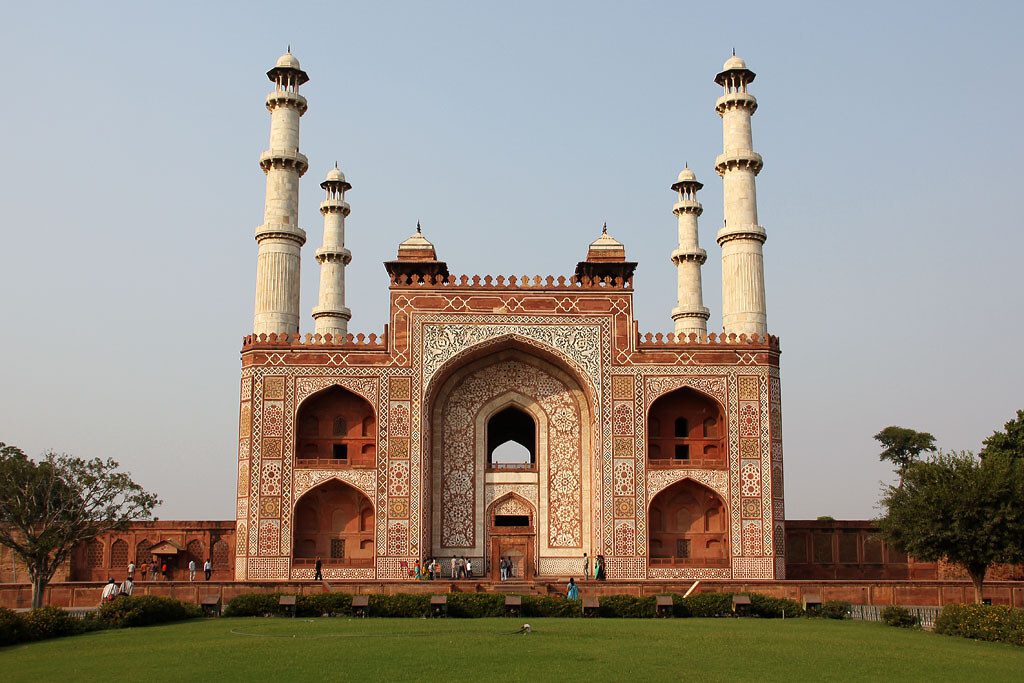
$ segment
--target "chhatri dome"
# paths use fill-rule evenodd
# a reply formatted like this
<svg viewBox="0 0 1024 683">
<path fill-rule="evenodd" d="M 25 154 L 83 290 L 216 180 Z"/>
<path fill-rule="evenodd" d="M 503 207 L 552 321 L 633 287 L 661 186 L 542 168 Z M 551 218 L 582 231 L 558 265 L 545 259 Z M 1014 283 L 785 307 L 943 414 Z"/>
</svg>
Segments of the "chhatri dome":
<svg viewBox="0 0 1024 683">
<path fill-rule="evenodd" d="M 696 181 L 696 176 L 694 172 L 687 166 L 678 174 L 677 181 L 680 182 Z"/>
<path fill-rule="evenodd" d="M 288 51 L 280 56 L 276 62 L 275 67 L 280 68 L 286 68 L 290 69 L 301 70 L 300 64 L 298 59 Z"/>
<path fill-rule="evenodd" d="M 747 67 L 745 60 L 734 54 L 728 59 L 727 59 L 723 66 L 723 71 L 726 71 L 734 69 L 746 69 Z"/>
<path fill-rule="evenodd" d="M 599 238 L 592 242 L 589 246 L 587 256 L 587 261 L 621 261 L 625 259 L 625 249 L 623 244 L 607 233 L 607 224 L 605 223 L 602 229 L 602 233 Z"/>
</svg>

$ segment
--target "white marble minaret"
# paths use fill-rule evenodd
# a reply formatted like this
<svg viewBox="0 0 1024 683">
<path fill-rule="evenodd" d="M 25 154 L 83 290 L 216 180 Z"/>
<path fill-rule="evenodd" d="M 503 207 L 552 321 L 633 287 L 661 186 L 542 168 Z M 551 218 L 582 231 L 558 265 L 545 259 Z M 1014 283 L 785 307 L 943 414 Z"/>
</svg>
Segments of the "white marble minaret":
<svg viewBox="0 0 1024 683">
<path fill-rule="evenodd" d="M 350 213 L 350 206 L 345 200 L 345 192 L 352 188 L 336 165 L 327 175 L 321 186 L 326 192 L 326 197 L 319 207 L 324 217 L 324 234 L 322 247 L 316 251 L 316 258 L 320 265 L 320 283 L 318 304 L 312 311 L 316 334 L 331 334 L 333 339 L 344 340 L 352 313 L 345 305 L 345 267 L 351 260 L 351 252 L 345 248 L 345 219 Z"/>
<path fill-rule="evenodd" d="M 298 225 L 298 202 L 299 180 L 308 168 L 308 160 L 299 150 L 299 119 L 307 111 L 307 101 L 299 92 L 299 87 L 309 80 L 307 74 L 301 70 L 299 62 L 289 51 L 278 59 L 276 65 L 266 75 L 276 86 L 266 99 L 266 105 L 271 114 L 270 147 L 261 154 L 259 163 L 266 175 L 266 192 L 264 222 L 256 230 L 258 254 L 254 333 L 297 333 L 299 328 L 300 250 L 306 239 L 306 234 Z"/>
<path fill-rule="evenodd" d="M 745 62 L 734 54 L 715 78 L 716 83 L 724 87 L 725 93 L 716 101 L 716 112 L 723 118 L 723 153 L 716 158 L 716 170 L 723 179 L 724 209 L 724 224 L 716 238 L 722 249 L 722 271 L 723 293 L 722 306 L 724 333 L 765 335 L 767 329 L 762 247 L 766 239 L 766 230 L 758 224 L 755 179 L 763 164 L 761 156 L 752 150 L 751 118 L 757 107 L 757 99 L 746 91 L 756 75 L 747 68 Z"/>
<path fill-rule="evenodd" d="M 703 305 L 701 267 L 707 259 L 706 251 L 699 246 L 698 231 L 698 218 L 703 210 L 695 194 L 704 186 L 697 179 L 693 171 L 687 167 L 679 173 L 677 181 L 670 187 L 679 195 L 672 211 L 678 219 L 678 248 L 672 252 L 672 260 L 677 268 L 677 305 L 672 312 L 676 335 L 688 335 L 695 332 L 700 339 L 706 335 L 709 310 Z"/>
</svg>

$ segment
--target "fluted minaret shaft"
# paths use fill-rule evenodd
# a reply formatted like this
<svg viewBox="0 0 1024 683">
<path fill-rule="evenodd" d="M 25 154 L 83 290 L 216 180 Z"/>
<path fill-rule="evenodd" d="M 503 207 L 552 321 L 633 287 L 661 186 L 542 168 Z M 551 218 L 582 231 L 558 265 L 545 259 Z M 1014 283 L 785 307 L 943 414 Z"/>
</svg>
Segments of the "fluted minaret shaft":
<svg viewBox="0 0 1024 683">
<path fill-rule="evenodd" d="M 315 329 L 318 334 L 329 334 L 342 340 L 348 332 L 347 326 L 352 313 L 345 305 L 345 267 L 351 260 L 351 253 L 345 246 L 345 219 L 350 213 L 350 206 L 345 200 L 345 193 L 351 186 L 337 167 L 330 171 L 321 186 L 326 192 L 326 197 L 319 207 L 324 217 L 324 232 L 323 245 L 315 254 L 320 267 L 320 284 L 318 305 L 313 309 L 312 315 L 315 321 Z"/>
<path fill-rule="evenodd" d="M 672 260 L 677 268 L 677 305 L 672 312 L 676 335 L 696 334 L 702 339 L 707 333 L 707 322 L 710 312 L 703 304 L 701 269 L 707 258 L 706 251 L 699 246 L 698 219 L 703 210 L 696 194 L 703 186 L 689 168 L 685 168 L 679 175 L 677 182 L 670 187 L 677 192 L 678 198 L 673 209 L 678 221 L 678 248 L 672 252 Z"/>
<path fill-rule="evenodd" d="M 308 76 L 302 71 L 296 58 L 287 52 L 267 74 L 276 87 L 266 98 L 266 105 L 271 114 L 270 146 L 260 157 L 260 166 L 266 175 L 266 192 L 264 221 L 256 230 L 258 254 L 254 333 L 297 333 L 299 328 L 300 252 L 307 235 L 298 225 L 298 204 L 299 180 L 308 168 L 308 160 L 299 150 L 299 120 L 307 109 L 307 101 L 299 92 L 299 86 L 308 81 Z"/>
<path fill-rule="evenodd" d="M 717 242 L 722 247 L 723 317 L 723 332 L 728 333 L 765 335 L 767 330 L 762 246 L 766 239 L 766 231 L 758 224 L 755 179 L 763 165 L 761 156 L 752 150 L 751 118 L 757 107 L 756 98 L 747 92 L 747 86 L 755 77 L 742 60 L 734 56 L 726 62 L 722 72 L 717 75 L 716 82 L 724 87 L 726 93 L 716 101 L 716 112 L 723 118 L 723 152 L 716 160 L 716 170 L 723 180 L 724 208 L 724 225 L 717 235 Z"/>
</svg>

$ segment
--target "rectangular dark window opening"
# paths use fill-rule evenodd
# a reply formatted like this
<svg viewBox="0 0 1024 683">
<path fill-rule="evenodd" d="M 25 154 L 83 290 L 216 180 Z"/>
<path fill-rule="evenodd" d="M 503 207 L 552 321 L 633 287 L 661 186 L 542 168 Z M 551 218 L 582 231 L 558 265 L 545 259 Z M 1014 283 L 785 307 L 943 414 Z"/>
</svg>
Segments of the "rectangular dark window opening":
<svg viewBox="0 0 1024 683">
<path fill-rule="evenodd" d="M 524 527 L 529 526 L 529 516 L 525 515 L 495 515 L 495 527 Z"/>
<path fill-rule="evenodd" d="M 689 445 L 681 444 L 677 444 L 675 447 L 675 460 L 690 460 Z"/>
<path fill-rule="evenodd" d="M 688 539 L 678 539 L 676 545 L 676 556 L 682 558 L 690 558 L 691 541 Z"/>
<path fill-rule="evenodd" d="M 347 444 L 334 444 L 332 453 L 333 459 L 338 460 L 347 460 L 348 455 L 347 450 Z"/>
</svg>

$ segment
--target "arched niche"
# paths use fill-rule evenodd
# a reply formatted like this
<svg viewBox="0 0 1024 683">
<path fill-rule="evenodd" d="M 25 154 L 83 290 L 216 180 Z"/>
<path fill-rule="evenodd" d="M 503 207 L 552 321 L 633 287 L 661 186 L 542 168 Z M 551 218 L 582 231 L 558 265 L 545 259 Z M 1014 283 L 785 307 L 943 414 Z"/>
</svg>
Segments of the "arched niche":
<svg viewBox="0 0 1024 683">
<path fill-rule="evenodd" d="M 376 419 L 373 407 L 368 401 L 352 392 L 339 386 L 331 386 L 307 398 L 299 407 L 296 419 L 297 429 L 295 450 L 297 467 L 376 467 Z"/>
<path fill-rule="evenodd" d="M 331 479 L 306 492 L 295 505 L 293 550 L 294 564 L 299 565 L 313 564 L 318 555 L 325 566 L 372 566 L 374 557 L 374 509 L 370 500 L 361 492 L 350 485 L 335 479 Z"/>
<path fill-rule="evenodd" d="M 487 455 L 487 467 L 491 470 L 536 470 L 538 433 L 536 421 L 529 413 L 513 404 L 500 409 L 488 418 L 486 423 Z"/>
<path fill-rule="evenodd" d="M 649 410 L 647 420 L 647 453 L 649 465 L 656 468 L 671 467 L 721 468 L 727 467 L 725 447 L 726 427 L 725 413 L 721 405 L 711 397 L 688 387 L 683 387 L 663 395 L 654 401 Z"/>
<path fill-rule="evenodd" d="M 690 479 L 684 479 L 673 484 L 656 495 L 651 502 L 649 512 L 649 544 L 650 562 L 652 566 L 724 567 L 730 563 L 727 553 L 728 523 L 725 504 L 716 492 Z"/>
</svg>

